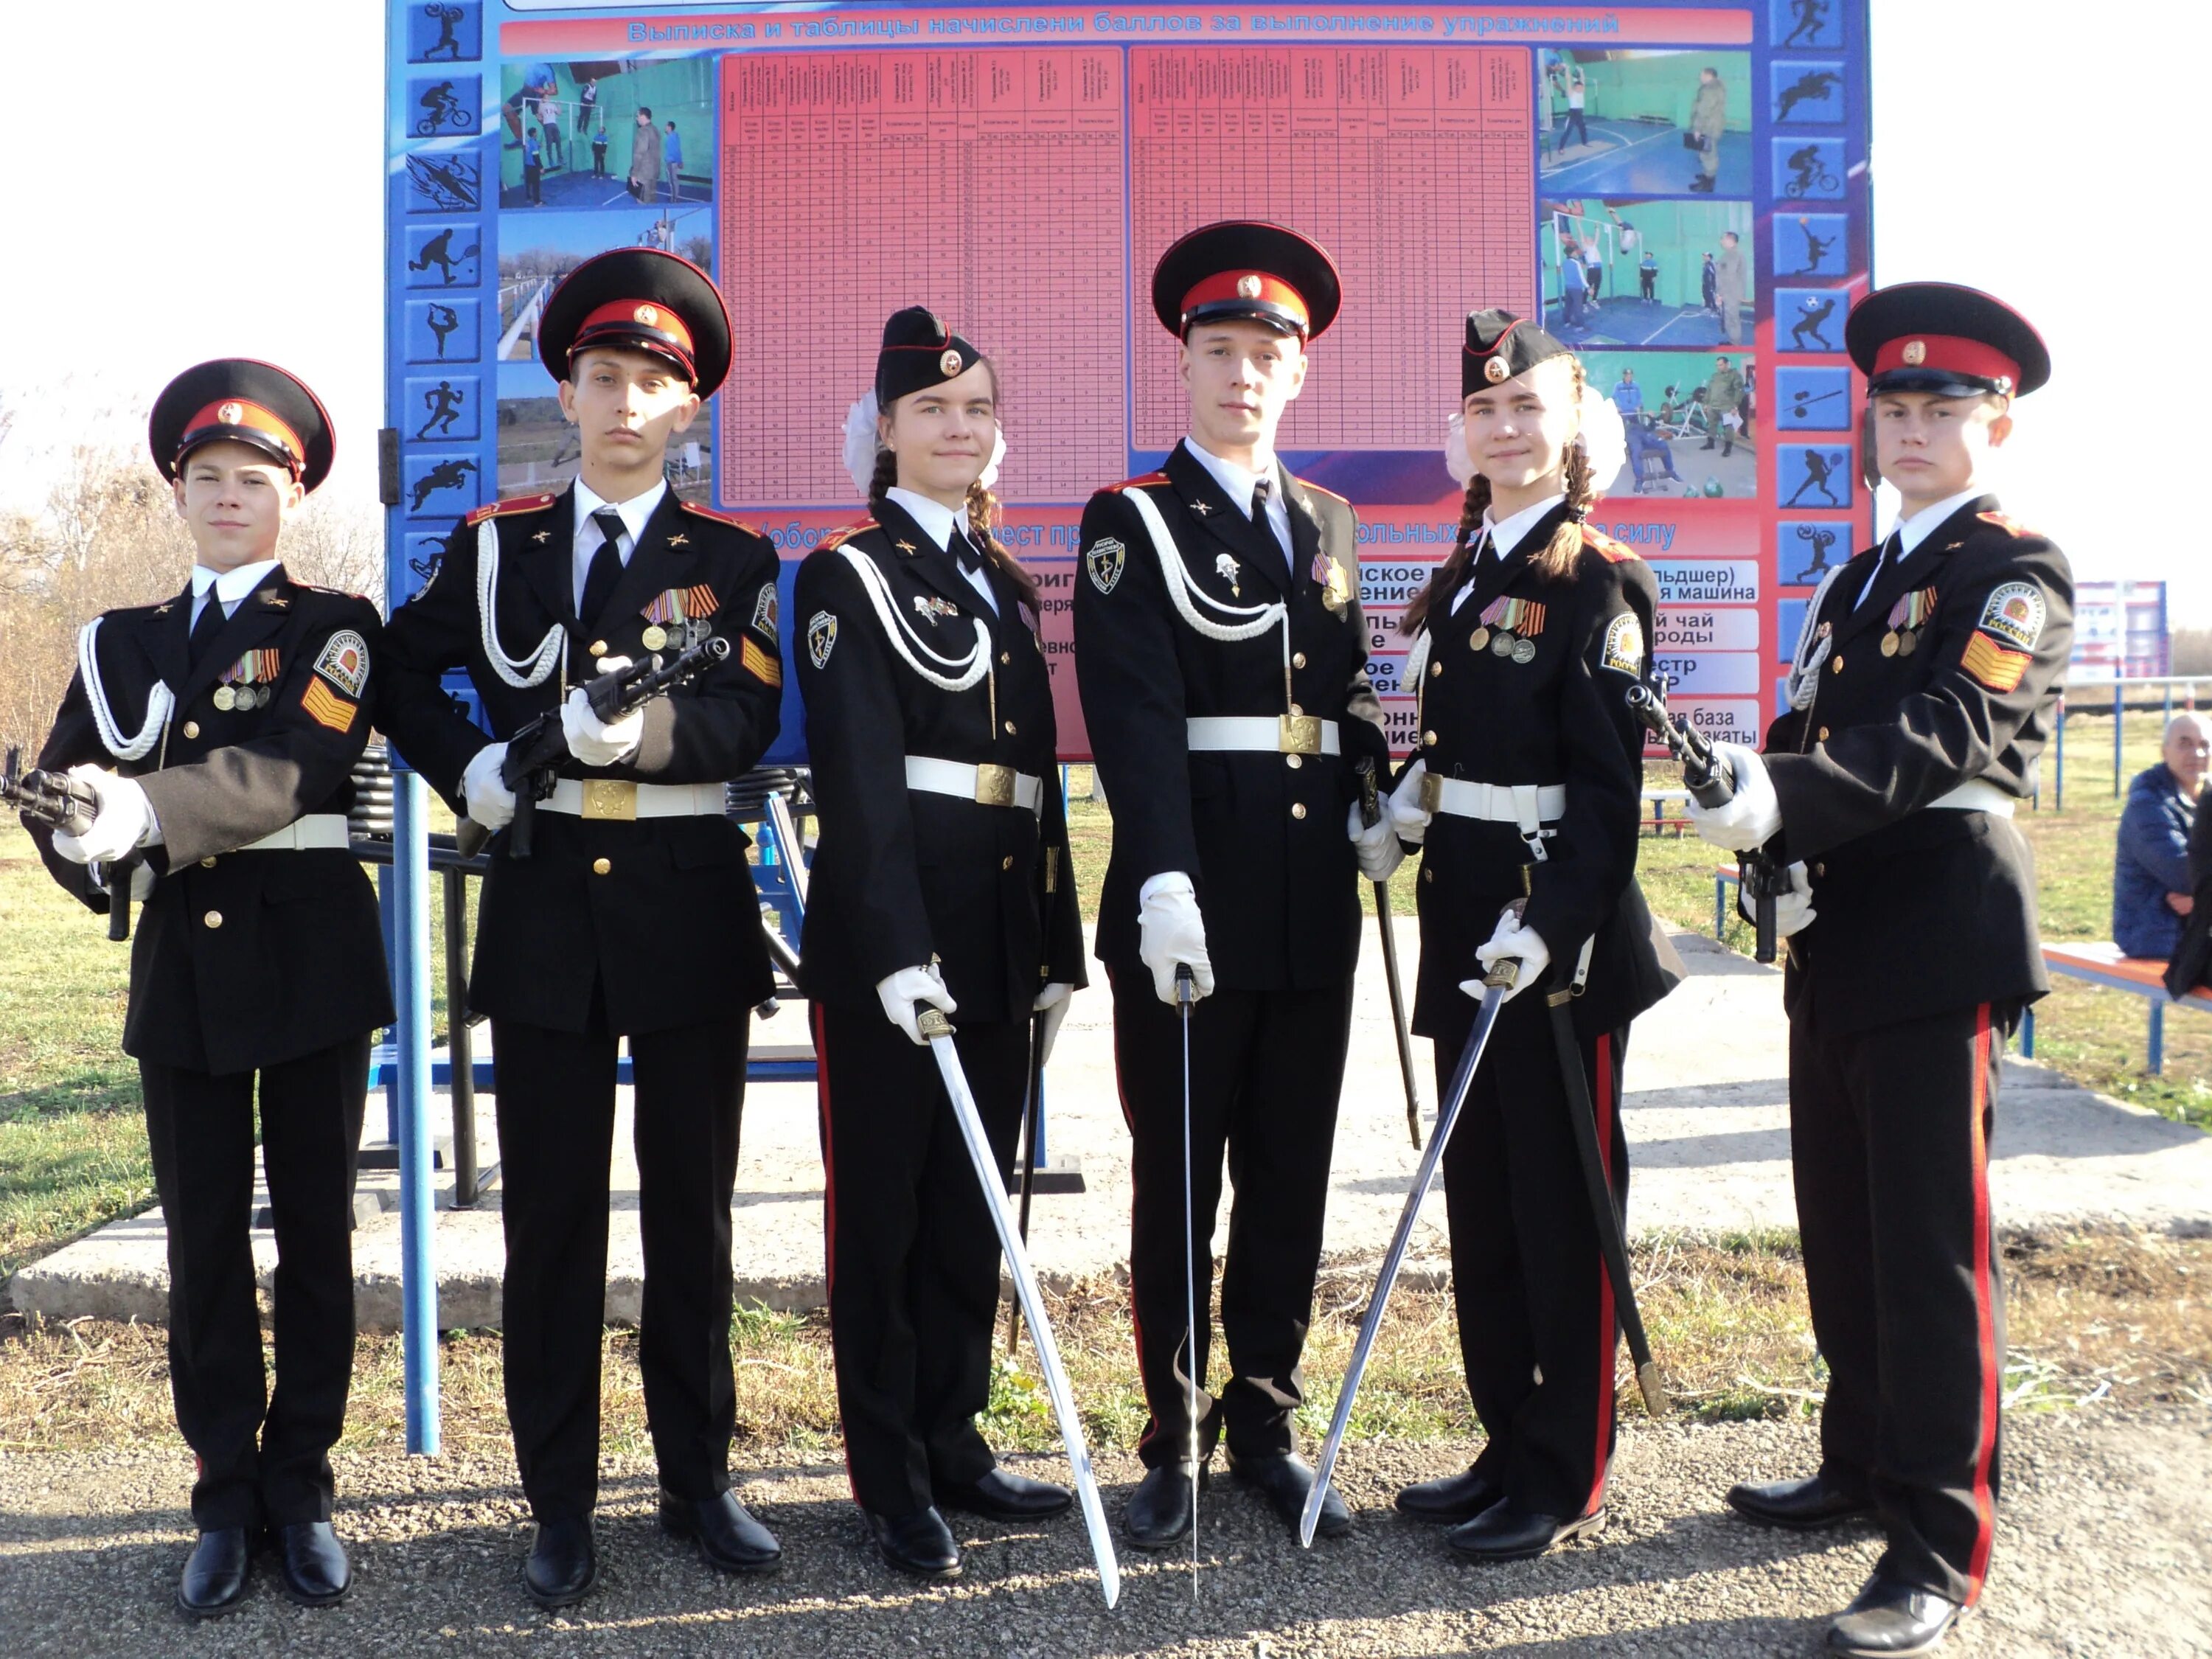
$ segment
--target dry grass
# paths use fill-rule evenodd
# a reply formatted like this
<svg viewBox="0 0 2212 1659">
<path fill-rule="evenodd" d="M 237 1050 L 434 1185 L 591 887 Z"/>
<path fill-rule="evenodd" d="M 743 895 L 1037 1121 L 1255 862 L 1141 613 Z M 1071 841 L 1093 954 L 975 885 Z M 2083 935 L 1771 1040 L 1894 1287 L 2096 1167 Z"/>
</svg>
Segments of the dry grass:
<svg viewBox="0 0 2212 1659">
<path fill-rule="evenodd" d="M 2011 1315 L 2006 1389 L 2014 1409 L 2047 1409 L 2093 1401 L 2212 1403 L 2212 1240 L 2103 1233 L 2011 1239 L 2004 1249 Z M 1697 1421 L 1782 1416 L 1814 1408 L 1825 1372 L 1813 1348 L 1794 1237 L 1784 1234 L 1711 1243 L 1665 1240 L 1638 1252 L 1639 1303 L 1680 1411 Z M 0 1319 L 0 1448 L 65 1449 L 151 1438 L 175 1443 L 167 1382 L 165 1334 L 157 1328 L 84 1320 L 64 1324 Z M 832 1461 L 839 1431 L 825 1320 L 756 1309 L 740 1311 L 733 1334 L 740 1457 L 757 1461 Z M 1457 1337 L 1448 1291 L 1410 1287 L 1395 1296 L 1353 1418 L 1353 1437 L 1418 1442 L 1478 1432 L 1460 1376 Z M 1144 1427 L 1123 1288 L 1102 1282 L 1054 1299 L 1055 1330 L 1095 1448 L 1128 1449 Z M 506 1442 L 497 1335 L 450 1332 L 439 1346 L 444 1432 L 448 1445 L 495 1447 Z M 1370 1285 L 1360 1276 L 1325 1280 L 1307 1352 L 1310 1401 L 1300 1419 L 1309 1439 L 1324 1432 Z M 344 1446 L 352 1450 L 404 1444 L 403 1352 L 395 1335 L 362 1340 Z M 1026 1343 L 1017 1359 L 999 1364 L 982 1430 L 1006 1451 L 1052 1449 L 1058 1437 Z M 602 1419 L 610 1450 L 649 1452 L 632 1331 L 611 1331 L 605 1348 Z"/>
</svg>

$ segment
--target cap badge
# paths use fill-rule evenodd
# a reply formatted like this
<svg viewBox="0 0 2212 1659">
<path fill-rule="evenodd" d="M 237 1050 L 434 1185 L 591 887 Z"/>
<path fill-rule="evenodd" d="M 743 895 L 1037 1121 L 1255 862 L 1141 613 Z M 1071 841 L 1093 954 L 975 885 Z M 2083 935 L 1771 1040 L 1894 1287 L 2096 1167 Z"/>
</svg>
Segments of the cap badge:
<svg viewBox="0 0 2212 1659">
<path fill-rule="evenodd" d="M 957 349 L 947 349 L 939 358 L 940 371 L 947 377 L 957 375 L 962 370 L 963 361 L 962 355 Z"/>
<path fill-rule="evenodd" d="M 1508 363 L 1499 357 L 1493 356 L 1486 362 L 1484 372 L 1486 380 L 1492 384 L 1501 383 L 1510 377 L 1511 371 Z"/>
<path fill-rule="evenodd" d="M 224 424 L 237 424 L 241 421 L 244 412 L 241 404 L 235 401 L 223 403 L 217 410 L 218 420 Z"/>
<path fill-rule="evenodd" d="M 659 320 L 659 313 L 656 307 L 650 305 L 639 305 L 634 313 L 635 320 L 640 324 L 649 327 L 657 325 Z"/>
<path fill-rule="evenodd" d="M 1924 342 L 1917 339 L 1906 342 L 1902 350 L 1902 361 L 1906 366 L 1916 367 L 1922 365 L 1925 361 L 1927 353 Z"/>
<path fill-rule="evenodd" d="M 1249 301 L 1258 299 L 1262 292 L 1262 282 L 1259 276 L 1248 274 L 1239 278 L 1237 288 L 1239 297 Z"/>
</svg>

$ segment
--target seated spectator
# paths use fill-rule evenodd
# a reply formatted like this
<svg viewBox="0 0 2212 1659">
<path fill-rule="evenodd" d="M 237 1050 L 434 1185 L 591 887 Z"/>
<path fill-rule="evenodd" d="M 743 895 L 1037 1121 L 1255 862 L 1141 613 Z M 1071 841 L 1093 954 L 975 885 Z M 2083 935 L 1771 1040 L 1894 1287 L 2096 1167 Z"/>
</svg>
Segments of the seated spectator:
<svg viewBox="0 0 2212 1659">
<path fill-rule="evenodd" d="M 2193 905 L 2188 850 L 2212 745 L 2212 723 L 2197 714 L 2182 714 L 2170 720 L 2162 740 L 2163 760 L 2133 779 L 2120 826 L 2114 871 L 2113 937 L 2125 956 L 2165 960 L 2173 953 Z"/>
</svg>

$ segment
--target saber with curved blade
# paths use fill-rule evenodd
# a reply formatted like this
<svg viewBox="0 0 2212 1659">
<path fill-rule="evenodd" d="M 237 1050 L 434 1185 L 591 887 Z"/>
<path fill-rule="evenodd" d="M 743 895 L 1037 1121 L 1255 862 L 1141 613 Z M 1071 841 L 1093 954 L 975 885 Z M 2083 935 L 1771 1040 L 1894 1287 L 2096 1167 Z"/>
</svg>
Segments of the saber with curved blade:
<svg viewBox="0 0 2212 1659">
<path fill-rule="evenodd" d="M 917 1022 L 936 1061 L 1010 1269 L 1016 1292 L 1029 1327 L 1072 1471 L 1078 1498 L 1108 1607 L 1116 1605 L 1121 1587 L 1118 1564 L 1066 1374 L 973 1095 L 952 1040 L 954 1028 L 941 1010 L 924 1008 Z"/>
<path fill-rule="evenodd" d="M 1310 1549 L 1348 1425 L 1356 1393 L 1374 1346 L 1389 1295 L 1401 1270 L 1422 1204 L 1429 1190 L 1494 1026 L 1518 975 L 1516 959 L 1504 957 L 1485 978 L 1486 992 L 1476 1022 L 1462 1054 L 1385 1257 L 1352 1355 L 1298 1528 L 1301 1546 Z"/>
</svg>

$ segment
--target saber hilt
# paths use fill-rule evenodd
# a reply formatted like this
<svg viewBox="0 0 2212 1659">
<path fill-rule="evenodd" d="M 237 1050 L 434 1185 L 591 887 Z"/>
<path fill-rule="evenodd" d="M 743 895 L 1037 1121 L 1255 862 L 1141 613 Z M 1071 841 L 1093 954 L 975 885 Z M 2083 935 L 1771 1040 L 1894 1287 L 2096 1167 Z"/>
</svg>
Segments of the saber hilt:
<svg viewBox="0 0 2212 1659">
<path fill-rule="evenodd" d="M 956 1030 L 946 1013 L 933 1006 L 921 1010 L 917 1016 L 917 1027 L 925 1041 L 933 1041 L 941 1037 L 951 1037 L 956 1034 Z"/>
<path fill-rule="evenodd" d="M 1190 1018 L 1195 999 L 1194 971 L 1188 963 L 1178 963 L 1176 971 L 1176 1002 L 1181 1018 L 1187 1021 Z"/>
</svg>

